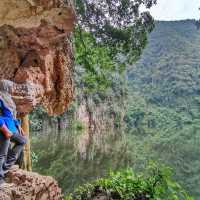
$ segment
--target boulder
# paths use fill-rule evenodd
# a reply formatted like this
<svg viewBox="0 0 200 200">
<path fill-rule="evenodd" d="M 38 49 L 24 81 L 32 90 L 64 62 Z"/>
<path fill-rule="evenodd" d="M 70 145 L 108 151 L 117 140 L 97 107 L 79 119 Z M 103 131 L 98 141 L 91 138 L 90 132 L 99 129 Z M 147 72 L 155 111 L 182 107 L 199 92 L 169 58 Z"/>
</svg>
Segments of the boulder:
<svg viewBox="0 0 200 200">
<path fill-rule="evenodd" d="M 42 176 L 36 173 L 30 172 L 25 171 L 17 168 L 14 169 L 9 171 L 7 175 L 6 176 L 6 183 L 0 186 L 0 200 L 60 200 L 62 199 L 61 190 L 58 185 L 56 181 L 51 177 L 46 176 Z"/>
</svg>

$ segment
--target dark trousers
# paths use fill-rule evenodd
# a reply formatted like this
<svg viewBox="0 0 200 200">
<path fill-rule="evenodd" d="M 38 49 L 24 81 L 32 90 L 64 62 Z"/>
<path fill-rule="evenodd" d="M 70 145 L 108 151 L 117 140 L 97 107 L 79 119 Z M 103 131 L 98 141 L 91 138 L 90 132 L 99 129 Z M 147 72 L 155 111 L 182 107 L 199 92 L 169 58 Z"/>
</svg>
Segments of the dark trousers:
<svg viewBox="0 0 200 200">
<path fill-rule="evenodd" d="M 4 171 L 8 170 L 12 165 L 14 165 L 19 156 L 22 151 L 24 146 L 27 142 L 27 140 L 25 136 L 23 136 L 19 133 L 16 133 L 12 135 L 10 139 L 6 139 L 3 135 L 0 139 L 0 179 L 1 181 L 4 177 Z M 14 145 L 11 149 L 10 147 L 12 141 L 14 144 Z"/>
</svg>

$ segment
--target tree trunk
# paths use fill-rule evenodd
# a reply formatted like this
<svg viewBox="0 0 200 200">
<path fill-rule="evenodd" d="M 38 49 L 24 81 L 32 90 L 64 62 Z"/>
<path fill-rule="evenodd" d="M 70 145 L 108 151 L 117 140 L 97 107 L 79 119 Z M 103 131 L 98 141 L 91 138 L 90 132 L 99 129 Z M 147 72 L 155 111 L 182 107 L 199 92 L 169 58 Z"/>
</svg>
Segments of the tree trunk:
<svg viewBox="0 0 200 200">
<path fill-rule="evenodd" d="M 29 119 L 28 115 L 24 115 L 26 116 L 22 116 L 21 119 L 22 124 L 22 128 L 24 131 L 28 140 L 28 142 L 25 146 L 24 148 L 23 159 L 22 168 L 28 171 L 32 171 L 32 165 L 31 154 L 30 143 L 29 128 Z"/>
</svg>

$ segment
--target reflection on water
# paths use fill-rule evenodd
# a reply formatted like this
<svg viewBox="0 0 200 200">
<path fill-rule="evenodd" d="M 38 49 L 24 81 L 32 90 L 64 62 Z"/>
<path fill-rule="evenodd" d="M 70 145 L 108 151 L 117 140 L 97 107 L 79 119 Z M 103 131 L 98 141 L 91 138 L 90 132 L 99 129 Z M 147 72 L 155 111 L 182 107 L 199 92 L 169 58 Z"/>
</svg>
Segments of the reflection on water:
<svg viewBox="0 0 200 200">
<path fill-rule="evenodd" d="M 137 158 L 136 151 L 134 155 L 134 150 L 129 148 L 128 140 L 125 135 L 117 134 L 104 134 L 108 136 L 98 135 L 89 136 L 86 134 L 75 135 L 66 133 L 59 137 L 56 137 L 56 134 L 50 133 L 52 134 L 45 135 L 33 134 L 32 143 L 32 150 L 35 154 L 37 158 L 34 162 L 34 170 L 46 175 L 50 175 L 55 177 L 58 181 L 64 192 L 72 191 L 74 187 L 80 184 L 96 178 L 101 177 L 107 174 L 111 169 L 114 170 L 126 167 L 132 165 Z"/>
<path fill-rule="evenodd" d="M 175 138 L 173 133 L 167 133 L 162 135 L 158 134 L 151 136 L 144 137 L 139 135 L 122 134 L 118 133 L 113 134 L 109 133 L 88 135 L 87 133 L 67 132 L 60 134 L 52 131 L 50 134 L 32 134 L 32 150 L 35 156 L 33 169 L 41 174 L 54 176 L 65 193 L 71 192 L 76 186 L 106 175 L 111 170 L 116 170 L 128 167 L 133 167 L 136 171 L 141 170 L 147 165 L 149 160 L 155 160 L 173 167 L 175 173 L 175 177 L 193 196 L 199 196 L 200 192 L 199 191 L 200 181 L 197 180 L 199 173 L 193 170 L 198 168 L 200 161 L 196 156 L 199 151 L 199 145 L 188 146 L 188 143 L 183 143 L 182 140 L 186 141 L 181 134 L 179 138 Z M 185 170 L 189 163 L 193 163 L 193 166 L 189 165 L 192 171 Z M 194 169 L 194 163 L 196 167 Z"/>
</svg>

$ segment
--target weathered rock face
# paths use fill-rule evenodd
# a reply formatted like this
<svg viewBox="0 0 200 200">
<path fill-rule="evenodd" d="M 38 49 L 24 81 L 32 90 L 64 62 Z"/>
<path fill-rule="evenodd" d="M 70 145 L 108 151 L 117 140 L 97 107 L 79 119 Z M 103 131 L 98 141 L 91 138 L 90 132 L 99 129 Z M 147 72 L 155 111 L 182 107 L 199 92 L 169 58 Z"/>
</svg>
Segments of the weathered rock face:
<svg viewBox="0 0 200 200">
<path fill-rule="evenodd" d="M 112 97 L 102 100 L 99 99 L 99 102 L 96 102 L 94 97 L 88 95 L 87 97 L 79 95 L 79 101 L 80 103 L 76 110 L 75 115 L 75 119 L 81 122 L 84 127 L 82 134 L 79 134 L 79 140 L 76 148 L 83 158 L 86 158 L 88 149 L 91 145 L 95 145 L 95 149 L 106 149 L 105 139 L 107 136 L 117 134 L 118 131 L 122 133 L 124 128 L 124 124 L 123 119 L 124 119 L 125 107 L 122 100 L 112 98 Z"/>
<path fill-rule="evenodd" d="M 17 111 L 20 113 L 28 113 L 38 104 L 42 104 L 49 114 L 51 115 L 62 114 L 72 100 L 73 96 L 73 83 L 72 78 L 73 74 L 73 50 L 70 39 L 74 27 L 75 15 L 73 8 L 70 3 L 63 0 L 1 0 L 0 3 L 0 78 L 1 81 L 0 86 L 0 90 L 5 90 L 11 94 L 17 106 Z"/>
<path fill-rule="evenodd" d="M 57 182 L 52 178 L 50 177 L 42 176 L 36 173 L 28 172 L 18 169 L 16 169 L 9 172 L 6 179 L 6 184 L 1 186 L 0 189 L 0 200 L 60 200 L 62 199 L 61 190 L 58 186 Z"/>
</svg>

